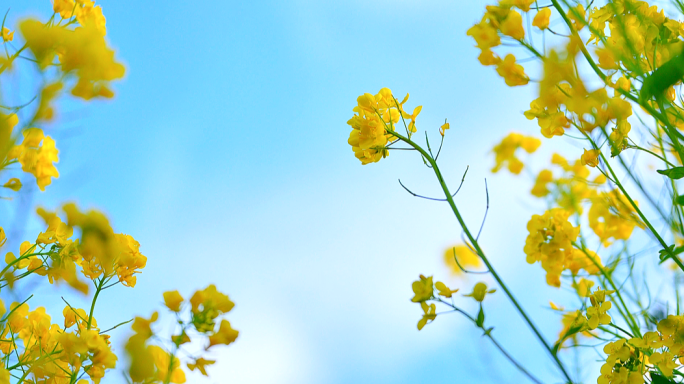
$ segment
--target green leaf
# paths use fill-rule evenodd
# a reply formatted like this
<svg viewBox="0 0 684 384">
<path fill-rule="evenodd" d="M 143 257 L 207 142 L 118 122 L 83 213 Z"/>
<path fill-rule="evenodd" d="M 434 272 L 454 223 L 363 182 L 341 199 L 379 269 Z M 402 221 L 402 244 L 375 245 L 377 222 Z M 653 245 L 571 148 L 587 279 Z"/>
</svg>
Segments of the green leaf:
<svg viewBox="0 0 684 384">
<path fill-rule="evenodd" d="M 675 199 L 675 203 L 679 205 L 684 205 L 684 195 L 681 195 L 679 196 Z"/>
<path fill-rule="evenodd" d="M 675 251 L 675 245 L 673 244 L 671 245 L 665 249 L 663 249 L 659 250 L 659 256 L 661 263 L 663 262 L 673 255 Z"/>
<path fill-rule="evenodd" d="M 670 178 L 671 179 L 679 179 L 683 177 L 684 177 L 684 167 L 679 166 L 681 167 L 675 167 L 670 169 L 662 170 L 657 170 L 658 173 L 666 176 Z"/>
<path fill-rule="evenodd" d="M 673 384 L 677 383 L 674 380 L 666 378 L 666 377 L 659 374 L 658 373 L 650 372 L 650 375 L 652 380 L 652 384 Z"/>
<path fill-rule="evenodd" d="M 643 83 L 640 93 L 640 102 L 642 103 L 655 97 L 657 99 L 663 96 L 666 90 L 684 77 L 684 53 L 680 53 L 680 54 L 663 64 L 657 69 L 647 76 Z"/>
<path fill-rule="evenodd" d="M 485 318 L 484 312 L 482 306 L 483 305 L 480 305 L 480 309 L 476 320 L 476 325 L 479 327 L 483 327 L 484 322 Z"/>
</svg>

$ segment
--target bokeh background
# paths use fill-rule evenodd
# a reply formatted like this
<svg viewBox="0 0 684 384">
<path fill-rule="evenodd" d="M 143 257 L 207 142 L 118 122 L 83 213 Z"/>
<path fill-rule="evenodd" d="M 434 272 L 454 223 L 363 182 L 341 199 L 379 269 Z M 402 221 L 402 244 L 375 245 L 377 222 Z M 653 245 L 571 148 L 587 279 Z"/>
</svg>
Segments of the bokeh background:
<svg viewBox="0 0 684 384">
<path fill-rule="evenodd" d="M 215 354 L 220 363 L 210 368 L 210 381 L 191 374 L 188 382 L 239 383 L 392 383 L 441 382 L 516 383 L 525 380 L 472 325 L 455 313 L 442 316 L 419 332 L 415 327 L 422 310 L 412 302 L 411 282 L 423 272 L 467 292 L 481 278 L 455 278 L 442 261 L 445 248 L 460 242 L 461 230 L 446 204 L 411 197 L 397 184 L 399 178 L 417 193 L 439 196 L 438 183 L 415 152 L 394 152 L 380 163 L 362 166 L 346 142 L 351 128 L 347 124 L 358 95 L 389 86 L 399 98 L 410 91 L 409 108 L 424 105 L 416 125 L 436 142 L 445 117 L 451 124 L 440 160 L 445 177 L 455 190 L 467 165 L 470 171 L 456 200 L 470 226 L 478 228 L 486 209 L 485 177 L 489 188 L 490 212 L 481 239 L 487 254 L 551 342 L 560 330 L 560 316 L 549 309 L 548 300 L 563 302 L 563 291 L 547 288 L 540 265 L 528 266 L 522 251 L 529 215 L 544 211 L 544 205 L 525 196 L 531 183 L 528 177 L 489 173 L 494 161 L 489 150 L 510 130 L 538 136 L 538 127 L 523 116 L 536 87 L 508 88 L 494 70 L 478 64 L 478 52 L 465 30 L 480 19 L 486 3 L 429 0 L 287 1 L 156 1 L 128 2 L 100 0 L 107 20 L 108 38 L 128 68 L 126 78 L 115 85 L 116 99 L 89 103 L 63 102 L 57 123 L 48 129 L 60 148 L 59 177 L 45 193 L 35 192 L 22 196 L 23 205 L 39 204 L 52 209 L 67 200 L 107 211 L 116 231 L 132 234 L 149 260 L 136 288 L 111 290 L 103 296 L 95 316 L 113 324 L 162 308 L 162 292 L 176 288 L 186 295 L 213 282 L 237 304 L 227 319 L 241 332 L 237 342 Z M 558 378 L 555 368 L 501 292 L 486 299 L 487 323 L 508 350 L 543 379 Z M 10 8 L 7 25 L 32 14 L 46 20 L 52 12 L 48 0 L 23 0 L 2 3 Z M 64 292 L 45 285 L 34 305 L 58 300 Z M 17 236 L 29 238 L 43 228 L 32 218 Z M 535 155 L 540 169 L 549 157 L 553 143 Z M 472 299 L 459 297 L 456 301 L 474 310 Z M 123 329 L 113 337 L 119 345 L 127 333 Z"/>
</svg>

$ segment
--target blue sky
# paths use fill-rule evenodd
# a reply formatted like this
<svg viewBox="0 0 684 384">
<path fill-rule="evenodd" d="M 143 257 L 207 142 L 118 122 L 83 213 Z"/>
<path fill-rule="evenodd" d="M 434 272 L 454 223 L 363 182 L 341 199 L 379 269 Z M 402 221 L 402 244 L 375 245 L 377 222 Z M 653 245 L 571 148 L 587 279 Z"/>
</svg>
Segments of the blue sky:
<svg viewBox="0 0 684 384">
<path fill-rule="evenodd" d="M 445 117 L 452 123 L 440 160 L 446 179 L 456 187 L 466 166 L 471 167 L 457 202 L 470 226 L 478 227 L 485 209 L 484 177 L 488 180 L 491 208 L 481 240 L 495 265 L 550 339 L 555 339 L 560 326 L 546 306 L 562 294 L 545 286 L 541 267 L 527 265 L 522 250 L 527 219 L 545 207 L 524 197 L 529 182 L 504 175 L 491 175 L 490 148 L 510 130 L 538 135 L 538 128 L 522 116 L 534 91 L 533 87 L 509 89 L 491 68 L 482 67 L 476 59 L 478 52 L 465 31 L 481 17 L 485 3 L 423 0 L 202 2 L 172 1 L 121 2 L 102 0 L 110 41 L 127 67 L 126 78 L 115 86 L 117 97 L 112 101 L 84 104 L 64 103 L 60 122 L 49 129 L 61 151 L 59 167 L 62 176 L 33 200 L 51 208 L 68 199 L 106 211 L 117 231 L 132 234 L 149 260 L 136 288 L 106 294 L 96 315 L 104 319 L 124 320 L 160 308 L 162 291 L 177 289 L 186 295 L 213 282 L 237 304 L 227 319 L 241 332 L 239 341 L 217 354 L 220 363 L 209 371 L 215 383 L 312 383 L 519 382 L 523 379 L 473 327 L 455 314 L 443 315 L 419 333 L 415 328 L 422 310 L 411 302 L 411 283 L 421 273 L 448 281 L 468 292 L 476 280 L 453 280 L 442 263 L 442 250 L 460 239 L 460 228 L 445 204 L 411 198 L 396 182 L 400 178 L 417 193 L 439 195 L 437 180 L 414 153 L 395 152 L 379 163 L 361 167 L 347 143 L 350 117 L 358 95 L 389 86 L 399 97 L 410 91 L 409 106 L 424 105 L 417 125 L 435 140 Z M 500 292 L 486 301 L 487 317 L 501 342 L 542 378 L 556 377 L 554 367 Z M 47 19 L 51 8 L 47 1 L 13 1 L 9 21 L 33 14 Z M 45 288 L 46 303 L 57 294 Z"/>
</svg>

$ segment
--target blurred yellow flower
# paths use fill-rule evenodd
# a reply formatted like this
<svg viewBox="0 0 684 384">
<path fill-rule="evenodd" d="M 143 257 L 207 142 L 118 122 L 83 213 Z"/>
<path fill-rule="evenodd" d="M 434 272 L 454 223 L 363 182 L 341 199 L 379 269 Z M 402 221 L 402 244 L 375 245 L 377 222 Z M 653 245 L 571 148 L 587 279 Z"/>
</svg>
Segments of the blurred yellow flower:
<svg viewBox="0 0 684 384">
<path fill-rule="evenodd" d="M 183 301 L 183 298 L 177 290 L 172 291 L 168 291 L 163 293 L 163 297 L 166 305 L 171 311 L 175 312 L 179 312 L 181 305 Z"/>
<path fill-rule="evenodd" d="M 463 269 L 468 269 L 468 267 L 480 267 L 482 264 L 480 258 L 467 246 L 462 244 L 449 247 L 444 253 L 444 260 L 453 275 L 463 275 Z"/>
<path fill-rule="evenodd" d="M 533 20 L 532 25 L 542 30 L 546 29 L 549 25 L 549 21 L 551 13 L 551 9 L 549 8 L 544 8 L 540 10 L 539 10 L 535 16 Z"/>
</svg>

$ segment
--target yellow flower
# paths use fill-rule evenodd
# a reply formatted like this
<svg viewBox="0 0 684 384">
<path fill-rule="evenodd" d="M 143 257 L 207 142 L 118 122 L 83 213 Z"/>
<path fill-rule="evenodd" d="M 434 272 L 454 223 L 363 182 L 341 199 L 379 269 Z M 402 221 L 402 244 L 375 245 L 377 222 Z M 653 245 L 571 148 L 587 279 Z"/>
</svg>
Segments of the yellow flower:
<svg viewBox="0 0 684 384">
<path fill-rule="evenodd" d="M 445 121 L 445 123 L 440 127 L 440 131 L 439 129 L 441 135 L 444 136 L 447 129 L 448 130 L 450 128 L 450 124 L 449 123 Z"/>
<path fill-rule="evenodd" d="M 500 38 L 495 28 L 483 19 L 480 23 L 475 25 L 468 29 L 467 34 L 475 39 L 478 48 L 485 50 L 500 45 Z"/>
<path fill-rule="evenodd" d="M 426 278 L 423 274 L 419 276 L 420 279 L 412 283 L 412 289 L 414 293 L 414 297 L 410 300 L 413 302 L 423 302 L 432 298 L 433 296 L 433 280 L 432 276 Z"/>
<path fill-rule="evenodd" d="M 516 63 L 515 55 L 509 54 L 497 65 L 497 73 L 505 79 L 505 83 L 509 86 L 513 86 L 526 85 L 529 81 L 529 79 L 525 73 L 523 67 Z"/>
<path fill-rule="evenodd" d="M 596 329 L 601 324 L 608 324 L 611 322 L 611 318 L 606 312 L 612 307 L 612 303 L 609 301 L 605 301 L 606 295 L 610 295 L 616 291 L 607 291 L 599 289 L 589 296 L 592 306 L 587 309 L 588 324 L 590 329 Z"/>
<path fill-rule="evenodd" d="M 473 297 L 476 301 L 481 302 L 483 301 L 487 293 L 488 294 L 495 293 L 496 289 L 493 289 L 487 290 L 487 286 L 484 282 L 479 282 L 474 286 L 473 291 L 469 294 L 463 296 Z"/>
<path fill-rule="evenodd" d="M 501 59 L 489 49 L 483 49 L 478 57 L 478 59 L 482 65 L 486 66 L 495 65 L 499 64 L 501 61 Z"/>
<path fill-rule="evenodd" d="M 220 344 L 228 345 L 236 340 L 239 335 L 238 331 L 233 329 L 230 324 L 227 320 L 223 319 L 220 324 L 218 331 L 209 337 L 209 347 Z"/>
<path fill-rule="evenodd" d="M 522 23 L 522 19 L 521 14 L 514 10 L 510 10 L 510 11 L 504 21 L 500 24 L 500 29 L 503 34 L 511 37 L 517 40 L 522 40 L 525 34 Z"/>
<path fill-rule="evenodd" d="M 208 376 L 207 372 L 206 371 L 206 366 L 211 365 L 215 363 L 215 361 L 209 360 L 207 360 L 203 358 L 197 358 L 194 363 L 188 363 L 187 366 L 192 372 L 196 369 L 200 371 L 204 376 Z"/>
<path fill-rule="evenodd" d="M 423 317 L 418 321 L 417 327 L 419 331 L 428 323 L 434 321 L 436 317 L 436 306 L 434 303 L 429 305 L 425 302 L 421 302 L 421 307 L 424 312 Z"/>
<path fill-rule="evenodd" d="M 2 37 L 4 42 L 6 42 L 13 41 L 14 31 L 10 31 L 7 27 L 3 27 L 2 30 Z"/>
<path fill-rule="evenodd" d="M 559 208 L 554 208 L 544 213 L 544 215 L 533 215 L 527 225 L 527 228 L 529 232 L 523 252 L 527 255 L 526 259 L 528 263 L 532 264 L 538 261 L 541 262 L 542 267 L 547 273 L 546 279 L 547 284 L 558 287 L 560 286 L 560 274 L 567 267 L 565 264 L 567 259 L 572 256 L 573 251 L 572 242 L 576 240 L 579 233 L 579 227 L 575 227 L 568 221 L 569 211 Z"/>
<path fill-rule="evenodd" d="M 581 163 L 582 165 L 586 165 L 592 167 L 597 167 L 599 163 L 599 158 L 600 152 L 598 149 L 594 149 L 588 150 L 584 149 L 584 152 L 581 157 Z"/>
<path fill-rule="evenodd" d="M 398 139 L 392 133 L 403 114 L 403 105 L 407 98 L 398 105 L 388 88 L 382 88 L 375 96 L 368 93 L 357 97 L 357 106 L 353 108 L 354 116 L 346 123 L 352 127 L 348 142 L 356 156 L 364 165 L 378 161 L 383 158 L 388 156 L 389 152 L 386 146 L 389 142 Z M 413 118 L 420 112 L 420 108 L 416 108 L 413 115 L 406 115 Z"/>
<path fill-rule="evenodd" d="M 175 312 L 179 312 L 181 305 L 183 301 L 183 298 L 177 290 L 172 291 L 168 291 L 163 293 L 165 304 L 171 311 Z"/>
<path fill-rule="evenodd" d="M 468 246 L 462 244 L 460 245 L 456 245 L 447 249 L 444 254 L 444 259 L 445 263 L 449 268 L 453 275 L 462 275 L 463 271 L 460 267 L 466 269 L 470 266 L 478 268 L 481 264 L 481 260 L 477 254 L 473 253 Z"/>
<path fill-rule="evenodd" d="M 594 282 L 586 279 L 582 277 L 579 283 L 574 283 L 573 286 L 576 290 L 579 296 L 582 297 L 589 297 L 591 293 L 590 289 L 594 284 Z"/>
<path fill-rule="evenodd" d="M 55 142 L 50 136 L 45 136 L 42 130 L 38 128 L 30 128 L 23 131 L 24 140 L 21 145 L 14 147 L 8 157 L 13 158 L 17 158 L 22 165 L 22 170 L 35 176 L 37 184 L 42 192 L 49 183 L 50 185 L 53 177 L 58 177 L 59 173 L 54 165 L 58 160 L 58 151 L 55 146 Z"/>
<path fill-rule="evenodd" d="M 541 140 L 531 137 L 522 135 L 518 133 L 511 133 L 492 149 L 495 155 L 495 165 L 491 171 L 495 173 L 499 171 L 506 164 L 508 169 L 512 174 L 519 174 L 523 168 L 523 164 L 516 156 L 516 151 L 520 148 L 524 149 L 527 153 L 532 153 L 536 151 L 541 144 Z"/>
<path fill-rule="evenodd" d="M 592 204 L 588 214 L 589 226 L 600 239 L 605 246 L 610 245 L 613 241 L 629 239 L 635 227 L 643 227 L 643 224 L 631 204 L 627 199 L 618 189 L 605 193 L 598 194 L 590 200 Z"/>
<path fill-rule="evenodd" d="M 8 188 L 14 191 L 18 191 L 21 189 L 22 185 L 19 179 L 17 178 L 10 178 L 3 186 L 3 187 Z"/>
<path fill-rule="evenodd" d="M 180 366 L 180 360 L 176 357 L 163 350 L 163 349 L 155 345 L 153 345 L 148 347 L 153 359 L 154 364 L 157 370 L 155 376 L 156 380 L 163 382 L 175 383 L 180 384 L 185 383 L 186 381 L 185 373 Z"/>
<path fill-rule="evenodd" d="M 101 6 L 94 6 L 93 3 L 84 4 L 84 7 L 76 7 L 76 17 L 80 25 L 84 27 L 91 27 L 103 36 L 106 35 L 106 21 L 103 15 Z"/>
<path fill-rule="evenodd" d="M 443 283 L 441 282 L 436 282 L 435 284 L 435 288 L 439 291 L 439 295 L 447 298 L 451 298 L 453 293 L 456 293 L 459 289 L 452 290 Z"/>
<path fill-rule="evenodd" d="M 537 197 L 543 197 L 549 194 L 548 184 L 553 181 L 553 174 L 551 170 L 545 169 L 538 174 L 535 183 L 531 191 L 531 194 Z"/>
<path fill-rule="evenodd" d="M 53 0 L 53 9 L 55 13 L 59 13 L 61 18 L 67 19 L 72 16 L 75 9 L 75 5 L 74 0 Z"/>
<path fill-rule="evenodd" d="M 223 313 L 229 312 L 234 307 L 234 303 L 230 300 L 228 296 L 218 291 L 213 283 L 203 290 L 196 291 L 190 299 L 191 309 L 193 316 L 192 321 L 196 328 L 200 332 L 207 332 L 213 330 L 216 318 Z"/>
<path fill-rule="evenodd" d="M 532 25 L 542 30 L 548 28 L 550 19 L 551 12 L 551 8 L 544 8 L 540 10 L 539 10 L 535 16 L 533 20 Z"/>
<path fill-rule="evenodd" d="M 664 352 L 655 352 L 649 357 L 649 361 L 657 366 L 662 372 L 666 376 L 671 377 L 674 369 L 680 365 L 676 361 L 675 355 L 668 351 Z"/>
</svg>

